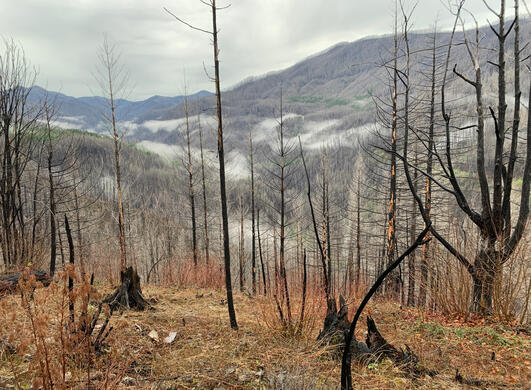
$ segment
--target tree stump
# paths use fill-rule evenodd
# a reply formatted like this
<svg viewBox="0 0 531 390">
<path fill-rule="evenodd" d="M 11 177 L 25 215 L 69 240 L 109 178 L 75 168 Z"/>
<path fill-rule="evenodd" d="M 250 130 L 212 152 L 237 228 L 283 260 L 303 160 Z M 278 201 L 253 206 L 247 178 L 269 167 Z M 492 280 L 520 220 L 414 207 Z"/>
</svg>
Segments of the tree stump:
<svg viewBox="0 0 531 390">
<path fill-rule="evenodd" d="M 129 309 L 133 309 L 141 311 L 151 307 L 151 306 L 143 296 L 140 284 L 140 278 L 135 270 L 131 267 L 128 267 L 125 272 L 122 271 L 120 275 L 121 279 L 121 285 L 117 288 L 115 292 L 104 299 L 103 303 L 108 304 L 111 310 L 120 309 L 120 310 Z"/>
<path fill-rule="evenodd" d="M 427 369 L 419 364 L 417 356 L 410 350 L 409 346 L 405 345 L 405 350 L 399 349 L 388 343 L 379 331 L 374 320 L 369 316 L 367 316 L 367 334 L 365 342 L 357 341 L 354 336 L 350 345 L 352 358 L 363 364 L 380 361 L 384 359 L 388 359 L 412 376 L 417 377 L 428 375 L 432 376 L 436 375 L 436 371 Z M 348 307 L 343 297 L 340 295 L 339 300 L 340 308 L 338 312 L 335 299 L 330 299 L 327 303 L 327 314 L 324 321 L 323 330 L 319 332 L 318 340 L 329 345 L 337 347 L 336 351 L 342 356 L 344 349 L 345 339 L 350 327 L 350 322 L 348 319 Z"/>
<path fill-rule="evenodd" d="M 341 294 L 339 300 L 339 310 L 338 312 L 336 302 L 334 298 L 330 298 L 327 303 L 327 314 L 324 321 L 323 330 L 319 332 L 318 339 L 319 340 L 329 345 L 338 345 L 337 353 L 343 354 L 345 335 L 349 331 L 350 323 L 348 319 L 348 307 L 345 300 Z M 352 355 L 353 356 L 360 359 L 364 357 L 367 357 L 370 352 L 365 343 L 353 339 L 351 343 Z"/>
</svg>

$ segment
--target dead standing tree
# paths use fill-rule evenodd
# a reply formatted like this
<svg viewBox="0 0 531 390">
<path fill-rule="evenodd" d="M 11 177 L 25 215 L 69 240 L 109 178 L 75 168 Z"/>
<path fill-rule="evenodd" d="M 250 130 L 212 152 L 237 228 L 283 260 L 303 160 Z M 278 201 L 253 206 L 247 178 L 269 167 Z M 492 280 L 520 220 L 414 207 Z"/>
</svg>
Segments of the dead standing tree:
<svg viewBox="0 0 531 390">
<path fill-rule="evenodd" d="M 212 15 L 212 31 L 196 27 L 183 20 L 164 7 L 164 10 L 178 21 L 183 24 L 193 29 L 206 34 L 212 38 L 214 62 L 214 69 L 215 75 L 213 79 L 216 91 L 216 108 L 218 123 L 218 151 L 220 179 L 220 191 L 222 215 L 223 241 L 223 247 L 225 267 L 225 278 L 227 297 L 227 302 L 230 324 L 233 329 L 237 330 L 238 328 L 233 302 L 231 273 L 230 264 L 230 243 L 229 236 L 228 213 L 226 187 L 223 132 L 221 96 L 220 86 L 219 65 L 218 31 L 217 24 L 217 11 L 228 7 L 216 7 L 216 0 L 202 1 L 202 3 L 206 5 L 211 9 Z"/>
<path fill-rule="evenodd" d="M 277 308 L 282 321 L 287 328 L 292 328 L 295 322 L 292 317 L 292 303 L 289 288 L 289 282 L 287 272 L 287 248 L 288 230 L 293 221 L 293 212 L 296 206 L 297 195 L 287 190 L 293 187 L 298 179 L 296 165 L 298 157 L 295 152 L 295 146 L 288 136 L 289 128 L 284 119 L 282 87 L 280 93 L 280 99 L 279 116 L 277 129 L 277 138 L 272 155 L 265 155 L 268 164 L 264 167 L 265 172 L 270 179 L 264 182 L 272 196 L 271 203 L 271 221 L 274 227 L 274 244 L 276 244 L 276 228 L 278 227 L 279 236 L 278 267 L 275 262 L 276 277 L 275 281 L 281 285 L 281 293 L 280 298 L 277 302 Z"/>
<path fill-rule="evenodd" d="M 128 76 L 120 62 L 120 56 L 115 46 L 110 44 L 105 36 L 98 56 L 99 62 L 95 77 L 105 95 L 107 104 L 104 117 L 110 124 L 110 130 L 113 140 L 114 150 L 115 174 L 117 194 L 118 221 L 120 253 L 120 268 L 121 286 L 111 295 L 104 300 L 113 309 L 117 307 L 124 308 L 133 308 L 142 310 L 150 306 L 143 296 L 140 285 L 140 279 L 136 271 L 131 266 L 127 269 L 126 240 L 120 162 L 120 151 L 123 134 L 119 133 L 116 112 L 116 96 L 125 93 L 128 80 Z"/>
<path fill-rule="evenodd" d="M 205 258 L 207 266 L 210 264 L 209 234 L 208 223 L 207 193 L 206 190 L 205 164 L 204 158 L 203 143 L 203 138 L 202 131 L 200 123 L 200 118 L 198 115 L 198 119 L 200 142 L 201 170 L 202 188 L 203 209 L 204 225 L 204 240 Z"/>
<path fill-rule="evenodd" d="M 13 40 L 3 40 L 0 55 L 0 131 L 2 154 L 0 181 L 1 220 L 2 230 L 0 241 L 4 265 L 8 267 L 32 260 L 36 229 L 32 230 L 31 237 L 27 237 L 30 225 L 26 220 L 24 210 L 24 199 L 21 182 L 26 172 L 35 146 L 32 135 L 43 112 L 43 106 L 39 104 L 31 106 L 28 99 L 38 73 L 32 68 L 26 58 L 23 50 Z M 38 218 L 33 218 L 34 227 L 38 222 Z M 34 182 L 37 183 L 39 166 Z"/>
<path fill-rule="evenodd" d="M 194 185 L 194 180 L 193 165 L 191 151 L 191 142 L 190 131 L 189 114 L 187 93 L 185 88 L 184 108 L 185 118 L 186 133 L 187 149 L 187 157 L 186 170 L 188 174 L 189 182 L 189 199 L 191 212 L 192 226 L 192 244 L 193 262 L 195 268 L 198 264 L 197 231 L 196 214 L 195 200 Z"/>
<path fill-rule="evenodd" d="M 50 265 L 49 269 L 50 277 L 54 276 L 56 265 L 57 241 L 57 223 L 56 212 L 55 189 L 54 181 L 53 160 L 52 127 L 51 122 L 53 121 L 54 113 L 54 105 L 46 105 L 44 112 L 46 124 L 46 129 L 48 153 L 47 160 L 49 192 L 49 203 L 50 225 Z"/>
<path fill-rule="evenodd" d="M 252 131 L 249 136 L 250 148 L 250 164 L 251 184 L 251 208 L 252 230 L 252 251 L 251 258 L 252 262 L 251 264 L 252 288 L 252 292 L 253 296 L 256 295 L 257 290 L 256 271 L 256 242 L 255 219 L 255 192 L 254 169 L 254 156 L 253 152 Z"/>
<path fill-rule="evenodd" d="M 391 155 L 390 180 L 388 218 L 387 237 L 387 251 L 386 253 L 388 266 L 394 262 L 396 254 L 396 224 L 397 202 L 397 163 L 396 159 L 397 143 L 398 109 L 397 105 L 398 93 L 398 44 L 397 21 L 397 11 L 395 8 L 395 15 L 393 59 L 392 78 L 393 87 L 392 102 L 391 137 Z M 400 293 L 400 277 L 398 273 L 394 271 L 391 275 L 387 284 L 389 294 L 396 298 Z"/>
<path fill-rule="evenodd" d="M 114 162 L 117 197 L 118 224 L 119 232 L 120 258 L 120 266 L 121 272 L 124 272 L 127 266 L 126 244 L 122 186 L 120 162 L 121 134 L 119 133 L 116 115 L 116 96 L 123 93 L 126 86 L 128 77 L 120 63 L 120 56 L 115 46 L 109 44 L 106 35 L 98 54 L 99 63 L 95 77 L 106 98 L 108 104 L 103 115 L 105 120 L 110 124 L 110 132 L 113 140 L 114 152 Z"/>
<path fill-rule="evenodd" d="M 492 192 L 486 170 L 486 129 L 484 107 L 484 96 L 480 63 L 479 29 L 476 22 L 475 42 L 471 43 L 465 34 L 465 46 L 474 70 L 473 79 L 469 78 L 454 66 L 453 73 L 463 81 L 474 88 L 476 103 L 476 155 L 477 179 L 480 190 L 480 207 L 479 211 L 474 208 L 464 194 L 454 169 L 454 156 L 452 152 L 452 139 L 451 126 L 452 114 L 446 105 L 445 95 L 454 36 L 463 5 L 462 0 L 458 5 L 455 22 L 447 52 L 441 92 L 441 107 L 445 130 L 445 148 L 443 152 L 433 151 L 443 177 L 450 185 L 443 184 L 440 177 L 431 176 L 432 182 L 454 197 L 458 206 L 479 231 L 481 242 L 473 262 L 461 253 L 432 226 L 430 231 L 437 240 L 463 265 L 470 275 L 473 283 L 471 311 L 482 314 L 490 314 L 493 308 L 494 287 L 502 272 L 503 266 L 510 258 L 524 234 L 529 214 L 529 200 L 531 180 L 531 125 L 528 112 L 527 130 L 525 151 L 518 152 L 518 141 L 522 136 L 520 126 L 520 64 L 518 0 L 515 0 L 515 18 L 509 28 L 505 28 L 505 0 L 501 0 L 499 13 L 495 13 L 498 19 L 498 30 L 491 28 L 498 40 L 498 63 L 489 62 L 498 69 L 498 110 L 488 107 L 494 123 L 495 145 L 493 159 Z M 514 73 L 514 105 L 512 126 L 506 124 L 506 81 L 505 42 L 514 27 Z M 516 165 L 518 161 L 523 161 L 522 183 L 518 216 L 515 223 L 511 213 L 512 204 L 511 200 Z M 407 159 L 407 126 L 406 129 L 406 141 L 402 157 L 410 187 L 425 223 L 431 223 L 429 212 L 422 203 L 411 182 L 408 167 L 414 165 Z M 504 147 L 505 139 L 510 140 L 509 151 Z M 420 173 L 426 173 L 415 167 Z"/>
</svg>

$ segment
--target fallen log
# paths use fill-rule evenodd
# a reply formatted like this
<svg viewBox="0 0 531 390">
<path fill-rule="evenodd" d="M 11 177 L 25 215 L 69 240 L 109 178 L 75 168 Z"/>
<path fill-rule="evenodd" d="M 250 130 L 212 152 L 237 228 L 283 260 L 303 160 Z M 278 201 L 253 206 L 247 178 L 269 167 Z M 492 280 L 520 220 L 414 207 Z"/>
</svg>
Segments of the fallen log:
<svg viewBox="0 0 531 390">
<path fill-rule="evenodd" d="M 0 277 L 0 295 L 12 293 L 18 289 L 19 281 L 24 275 L 24 271 Z M 27 275 L 35 277 L 35 281 L 42 283 L 42 285 L 46 287 L 49 286 L 52 280 L 46 272 L 41 270 L 35 270 L 31 269 Z"/>
</svg>

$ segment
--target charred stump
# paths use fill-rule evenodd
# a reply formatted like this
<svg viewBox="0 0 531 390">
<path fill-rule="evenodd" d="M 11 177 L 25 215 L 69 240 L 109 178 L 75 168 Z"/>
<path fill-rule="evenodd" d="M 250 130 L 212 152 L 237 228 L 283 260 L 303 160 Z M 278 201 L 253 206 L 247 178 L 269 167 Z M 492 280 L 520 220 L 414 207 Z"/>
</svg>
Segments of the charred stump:
<svg viewBox="0 0 531 390">
<path fill-rule="evenodd" d="M 344 331 L 348 330 L 350 324 L 348 320 L 348 307 L 342 295 L 339 296 L 339 312 L 335 298 L 329 298 L 327 301 L 327 313 L 324 320 L 323 329 L 319 332 L 318 339 L 326 342 L 329 344 L 335 344 L 333 341 L 338 335 L 342 340 Z"/>
<path fill-rule="evenodd" d="M 361 364 L 367 364 L 388 359 L 395 365 L 401 368 L 405 373 L 414 377 L 419 377 L 427 375 L 433 376 L 437 374 L 436 371 L 427 369 L 419 364 L 417 356 L 411 350 L 407 344 L 404 349 L 398 348 L 387 342 L 378 329 L 374 320 L 369 316 L 367 316 L 367 334 L 365 342 L 358 341 L 353 337 L 350 344 L 351 358 Z M 340 309 L 338 310 L 334 299 L 329 300 L 327 306 L 327 314 L 324 321 L 323 330 L 319 332 L 318 340 L 331 346 L 335 346 L 334 350 L 339 356 L 344 353 L 345 344 L 344 342 L 345 336 L 348 332 L 351 324 L 348 318 L 348 307 L 343 297 L 341 295 L 339 299 Z"/>
<path fill-rule="evenodd" d="M 140 278 L 137 273 L 132 267 L 128 267 L 125 271 L 121 271 L 120 278 L 121 276 L 121 285 L 117 288 L 115 292 L 104 299 L 103 303 L 108 304 L 112 311 L 117 309 L 121 310 L 128 309 L 133 309 L 141 311 L 151 307 L 151 306 L 143 296 L 140 283 Z"/>
<path fill-rule="evenodd" d="M 344 350 L 344 343 L 345 335 L 349 330 L 350 326 L 350 322 L 348 319 L 348 306 L 342 295 L 339 296 L 339 310 L 337 310 L 337 305 L 334 298 L 330 298 L 327 302 L 327 313 L 324 321 L 323 328 L 319 333 L 318 340 L 326 344 L 337 346 L 337 353 L 342 354 Z M 351 344 L 352 355 L 359 359 L 361 359 L 369 357 L 370 351 L 365 343 L 359 342 L 353 337 Z"/>
</svg>

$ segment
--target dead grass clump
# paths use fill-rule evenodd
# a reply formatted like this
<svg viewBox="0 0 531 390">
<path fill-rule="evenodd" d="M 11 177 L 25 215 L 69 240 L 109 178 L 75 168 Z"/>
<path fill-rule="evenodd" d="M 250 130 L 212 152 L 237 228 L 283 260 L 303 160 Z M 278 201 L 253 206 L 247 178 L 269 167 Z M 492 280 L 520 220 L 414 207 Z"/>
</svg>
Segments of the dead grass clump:
<svg viewBox="0 0 531 390">
<path fill-rule="evenodd" d="M 195 287 L 200 288 L 209 288 L 219 290 L 224 288 L 224 270 L 217 259 L 211 258 L 210 264 L 200 263 L 195 266 L 191 260 L 186 258 L 176 262 L 168 262 L 160 265 L 157 271 L 157 276 L 158 284 L 164 286 L 177 286 L 183 288 Z"/>
<path fill-rule="evenodd" d="M 257 297 L 258 305 L 261 315 L 259 319 L 263 325 L 277 337 L 288 338 L 304 338 L 313 336 L 319 326 L 321 326 L 326 308 L 322 290 L 318 288 L 306 289 L 305 293 L 302 287 L 292 283 L 291 296 L 291 309 L 295 318 L 292 318 L 291 322 L 285 317 L 281 308 L 283 304 L 282 298 L 278 301 L 278 296 L 274 292 L 265 297 L 261 296 Z"/>
</svg>

